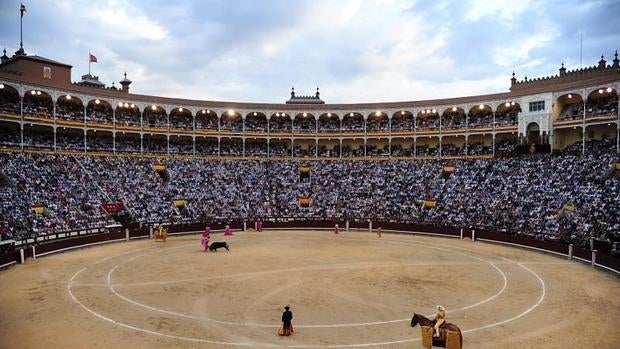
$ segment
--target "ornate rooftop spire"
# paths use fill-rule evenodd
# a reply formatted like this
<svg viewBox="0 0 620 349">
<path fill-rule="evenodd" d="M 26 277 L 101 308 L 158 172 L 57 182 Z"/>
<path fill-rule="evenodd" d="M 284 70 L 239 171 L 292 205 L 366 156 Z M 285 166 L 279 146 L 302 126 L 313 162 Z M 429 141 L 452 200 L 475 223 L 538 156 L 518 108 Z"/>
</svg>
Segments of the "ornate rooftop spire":
<svg viewBox="0 0 620 349">
<path fill-rule="evenodd" d="M 0 63 L 3 63 L 9 60 L 9 58 L 6 54 L 6 47 L 3 51 L 3 55 L 0 58 Z"/>
<path fill-rule="evenodd" d="M 127 74 L 125 71 L 124 75 L 124 79 L 119 82 L 122 86 L 122 91 L 127 92 L 129 92 L 129 85 L 133 82 L 127 78 Z"/>
<path fill-rule="evenodd" d="M 601 55 L 601 59 L 598 63 L 598 68 L 604 69 L 605 68 L 606 60 L 605 62 L 604 57 L 605 56 Z"/>
</svg>

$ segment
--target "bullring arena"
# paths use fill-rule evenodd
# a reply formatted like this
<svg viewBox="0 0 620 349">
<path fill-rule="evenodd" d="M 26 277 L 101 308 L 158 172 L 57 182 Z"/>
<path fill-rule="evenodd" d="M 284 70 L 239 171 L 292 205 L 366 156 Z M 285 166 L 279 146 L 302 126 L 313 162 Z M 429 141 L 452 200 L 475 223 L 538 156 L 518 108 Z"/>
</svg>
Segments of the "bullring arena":
<svg viewBox="0 0 620 349">
<path fill-rule="evenodd" d="M 614 325 L 620 320 L 620 284 L 615 274 L 596 270 L 585 264 L 541 252 L 465 239 L 406 234 L 384 234 L 381 238 L 367 231 L 343 231 L 337 235 L 328 230 L 266 230 L 261 232 L 250 230 L 227 237 L 214 233 L 212 241 L 228 241 L 232 251 L 202 252 L 195 234 L 170 237 L 165 243 L 141 240 L 75 250 L 36 259 L 0 273 L 0 314 L 0 342 L 7 348 L 69 347 L 126 348 L 219 348 L 232 347 L 347 348 L 364 347 L 409 348 L 421 347 L 419 328 L 411 328 L 409 324 L 413 311 L 432 316 L 435 303 L 444 303 L 448 321 L 458 324 L 463 332 L 465 348 L 615 348 L 620 338 Z M 295 336 L 283 338 L 276 335 L 281 308 L 290 303 L 294 314 Z"/>
<path fill-rule="evenodd" d="M 591 67 L 566 57 L 569 36 L 540 40 L 537 25 L 503 23 L 504 3 L 498 16 L 486 13 L 467 24 L 419 11 L 422 2 L 400 2 L 397 20 L 383 20 L 384 1 L 355 2 L 357 10 L 339 4 L 306 9 L 297 2 L 286 3 L 285 16 L 264 17 L 257 15 L 269 2 L 239 12 L 238 3 L 194 1 L 184 5 L 109 1 L 62 6 L 40 2 L 30 12 L 20 3 L 20 22 L 35 23 L 54 47 L 41 53 L 55 52 L 66 61 L 64 39 L 85 52 L 87 45 L 98 43 L 88 55 L 88 72 L 76 80 L 72 65 L 26 52 L 20 31 L 20 48 L 9 57 L 5 48 L 0 59 L 0 348 L 394 348 L 501 349 L 542 348 L 620 349 L 620 98 L 620 60 L 616 48 L 607 48 Z M 326 84 L 304 96 L 294 89 L 278 103 L 262 100 L 284 79 L 322 78 L 313 71 L 331 73 Z M 272 43 L 287 45 L 296 30 L 272 29 L 267 47 L 252 49 L 244 43 L 258 40 L 272 24 L 312 26 L 312 39 L 302 49 L 270 49 Z M 616 3 L 594 2 L 578 8 L 579 16 L 564 15 L 586 23 L 613 23 Z M 354 12 L 365 8 L 373 20 L 356 20 L 369 30 L 362 35 L 338 16 L 325 14 L 331 7 Z M 148 16 L 120 16 L 143 7 L 147 14 L 175 16 L 159 37 L 143 24 Z M 415 31 L 421 27 L 437 32 L 434 17 L 440 18 L 440 38 L 448 25 L 474 43 L 454 39 L 457 46 Z M 319 17 L 362 38 L 365 46 L 351 50 L 350 43 L 313 22 Z M 499 27 L 537 32 L 512 39 L 493 29 L 490 17 L 502 19 Z M 472 35 L 470 26 L 501 38 L 501 55 L 488 54 L 493 40 Z M 317 52 L 342 68 L 305 67 Z M 588 51 L 614 40 L 600 26 L 595 33 L 608 41 L 586 40 Z M 198 97 L 240 96 L 258 102 L 194 99 Z M 210 23 L 219 4 L 235 15 Z M 438 44 L 458 53 L 426 62 L 444 49 L 427 51 Z M 243 74 L 234 67 L 248 59 L 245 53 L 259 57 Z M 500 77 L 487 71 L 503 70 L 507 90 L 495 92 Z M 330 49 L 316 47 L 324 35 L 339 43 Z M 43 30 L 47 24 L 72 30 L 59 34 Z M 468 4 L 435 5 L 442 13 Z M 553 59 L 558 71 L 532 78 L 532 73 L 548 72 Z M 217 42 L 230 42 L 232 51 L 220 51 Z M 91 64 L 111 75 L 91 75 Z M 378 101 L 358 101 L 376 90 Z M 313 21 L 297 20 L 286 6 Z M 217 32 L 245 37 L 220 40 Z M 83 35 L 78 25 L 92 12 Z M 143 30 L 148 38 L 123 39 Z M 526 10 L 547 14 L 540 3 Z M 176 41 L 188 37 L 196 41 L 185 47 Z M 298 70 L 288 74 L 270 70 L 290 67 Z M 468 56 L 482 59 L 473 70 Z M 362 66 L 384 55 L 379 65 Z M 98 30 L 97 23 L 111 25 L 110 30 Z M 62 21 L 62 12 L 70 12 L 71 20 Z M 435 92 L 447 93 L 447 98 L 435 99 Z M 99 32 L 112 41 L 99 43 Z M 209 64 L 221 61 L 226 70 Z M 98 10 L 77 10 L 88 5 Z"/>
</svg>

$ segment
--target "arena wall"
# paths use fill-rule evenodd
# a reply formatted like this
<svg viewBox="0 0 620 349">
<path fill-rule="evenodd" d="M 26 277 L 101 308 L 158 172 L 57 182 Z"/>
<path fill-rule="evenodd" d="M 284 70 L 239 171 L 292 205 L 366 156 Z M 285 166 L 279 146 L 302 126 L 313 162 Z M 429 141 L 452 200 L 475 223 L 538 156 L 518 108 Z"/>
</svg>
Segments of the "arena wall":
<svg viewBox="0 0 620 349">
<path fill-rule="evenodd" d="M 569 245 L 554 241 L 541 240 L 530 236 L 513 235 L 489 230 L 438 226 L 406 223 L 388 222 L 372 222 L 363 220 L 347 221 L 284 219 L 263 221 L 263 229 L 333 229 L 334 225 L 338 224 L 341 230 L 362 231 L 371 231 L 380 226 L 384 232 L 431 235 L 440 237 L 459 238 L 467 238 L 473 241 L 480 241 L 510 245 L 515 247 L 531 249 L 546 253 L 550 253 L 567 258 L 571 258 L 592 264 L 592 259 L 595 254 L 595 266 L 620 275 L 620 258 L 612 254 L 612 244 L 601 241 L 592 240 L 590 249 Z M 35 258 L 72 249 L 93 246 L 105 243 L 125 241 L 136 238 L 150 238 L 150 226 L 145 225 L 141 227 L 125 228 L 115 228 L 103 233 L 95 233 L 76 237 L 60 238 L 52 240 L 30 243 L 23 241 L 18 241 L 15 250 L 0 254 L 0 267 L 5 267 L 20 262 L 20 249 L 23 249 L 25 258 Z M 201 232 L 207 224 L 215 232 L 221 232 L 227 224 L 236 231 L 252 229 L 254 223 L 236 220 L 229 222 L 174 224 L 166 226 L 170 234 L 188 234 Z M 572 256 L 568 254 L 572 248 Z"/>
</svg>

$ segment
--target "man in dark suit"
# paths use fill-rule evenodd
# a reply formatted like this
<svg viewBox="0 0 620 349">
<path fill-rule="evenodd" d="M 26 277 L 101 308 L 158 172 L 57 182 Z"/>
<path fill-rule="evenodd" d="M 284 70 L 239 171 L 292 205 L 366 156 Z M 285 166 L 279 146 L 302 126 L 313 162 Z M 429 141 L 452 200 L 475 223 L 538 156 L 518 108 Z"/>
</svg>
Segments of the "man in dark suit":
<svg viewBox="0 0 620 349">
<path fill-rule="evenodd" d="M 290 308 L 288 305 L 284 307 L 285 310 L 282 315 L 283 330 L 281 334 L 282 335 L 286 336 L 290 336 L 292 334 L 293 330 L 292 321 L 293 315 L 291 311 L 290 312 Z"/>
</svg>

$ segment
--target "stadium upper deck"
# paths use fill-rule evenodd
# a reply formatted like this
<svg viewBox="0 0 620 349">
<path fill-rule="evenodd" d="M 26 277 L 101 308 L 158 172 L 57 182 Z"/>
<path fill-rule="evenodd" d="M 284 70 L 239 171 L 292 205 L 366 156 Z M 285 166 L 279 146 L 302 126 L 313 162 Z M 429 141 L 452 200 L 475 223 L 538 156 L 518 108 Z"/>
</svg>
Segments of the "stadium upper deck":
<svg viewBox="0 0 620 349">
<path fill-rule="evenodd" d="M 0 67 L 0 144 L 6 147 L 56 150 L 250 157 L 257 156 L 282 157 L 440 157 L 495 156 L 499 152 L 511 151 L 519 145 L 549 144 L 551 149 L 558 150 L 571 146 L 584 152 L 591 141 L 601 141 L 620 152 L 618 89 L 620 85 L 620 62 L 616 53 L 610 65 L 602 57 L 596 66 L 568 72 L 562 65 L 558 75 L 518 81 L 513 73 L 509 92 L 485 95 L 435 100 L 353 104 L 319 104 L 319 89 L 314 97 L 299 98 L 291 92 L 291 99 L 301 103 L 289 104 L 249 103 L 193 100 L 129 94 L 130 80 L 126 77 L 120 81 L 121 88 L 107 87 L 93 75 L 84 75 L 81 82 L 71 83 L 71 66 L 37 56 L 16 55 L 10 58 L 4 55 Z"/>
</svg>

